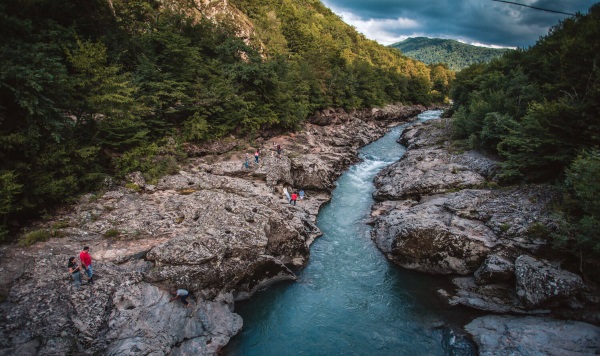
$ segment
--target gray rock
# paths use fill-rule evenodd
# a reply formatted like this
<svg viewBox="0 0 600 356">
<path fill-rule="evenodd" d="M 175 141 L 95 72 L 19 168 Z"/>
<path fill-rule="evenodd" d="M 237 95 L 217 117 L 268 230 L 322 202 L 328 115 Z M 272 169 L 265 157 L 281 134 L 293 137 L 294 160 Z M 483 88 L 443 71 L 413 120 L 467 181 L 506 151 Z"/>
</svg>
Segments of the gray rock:
<svg viewBox="0 0 600 356">
<path fill-rule="evenodd" d="M 371 233 L 377 245 L 390 259 L 404 267 L 430 273 L 474 273 L 492 250 L 501 251 L 505 254 L 512 255 L 514 250 L 525 249 L 533 252 L 548 244 L 545 238 L 531 232 L 541 227 L 550 231 L 552 227 L 559 225 L 548 207 L 553 200 L 554 189 L 544 186 L 525 186 L 506 190 L 466 189 L 453 193 L 423 196 L 419 202 L 412 200 L 404 200 L 393 203 L 388 202 L 377 204 L 373 209 L 371 223 L 375 226 Z"/>
<path fill-rule="evenodd" d="M 457 217 L 449 213 L 445 206 L 448 198 L 443 196 L 437 196 L 415 206 L 399 206 L 377 217 L 374 222 L 374 227 L 371 233 L 378 247 L 394 262 L 406 268 L 412 269 L 427 273 L 446 274 L 456 273 L 463 274 L 473 273 L 480 265 L 491 250 L 496 244 L 496 235 L 481 222 Z"/>
<path fill-rule="evenodd" d="M 581 277 L 573 273 L 552 266 L 547 261 L 539 260 L 527 255 L 522 255 L 517 258 L 515 262 L 516 288 L 517 294 L 523 303 L 528 307 L 534 307 L 546 305 L 553 303 L 563 303 L 570 297 L 575 296 L 582 292 L 584 285 Z"/>
<path fill-rule="evenodd" d="M 515 293 L 514 284 L 499 283 L 480 285 L 476 284 L 474 277 L 456 277 L 451 280 L 456 288 L 455 295 L 450 296 L 453 305 L 462 305 L 474 309 L 496 313 L 535 314 L 548 314 L 550 310 L 544 309 L 527 310 Z"/>
<path fill-rule="evenodd" d="M 480 355 L 485 356 L 490 355 L 596 355 L 600 349 L 600 328 L 590 324 L 574 321 L 558 320 L 542 317 L 485 316 L 474 320 L 464 328 L 472 335 L 478 346 Z"/>
<path fill-rule="evenodd" d="M 492 282 L 505 281 L 509 280 L 514 277 L 514 263 L 505 257 L 496 254 L 492 254 L 487 256 L 486 260 L 484 262 L 474 273 L 475 281 L 478 284 L 488 284 Z"/>
<path fill-rule="evenodd" d="M 108 345 L 106 355 L 132 355 L 167 354 L 175 348 L 191 351 L 190 346 L 197 347 L 195 354 L 216 354 L 220 347 L 227 344 L 229 338 L 236 334 L 242 327 L 242 318 L 231 312 L 228 304 L 220 302 L 209 302 L 189 300 L 192 307 L 187 308 L 178 301 L 169 302 L 170 295 L 147 283 L 142 283 L 135 285 L 127 286 L 116 291 L 113 297 L 114 307 L 108 319 L 108 331 L 106 338 Z"/>
<path fill-rule="evenodd" d="M 379 200 L 394 200 L 418 197 L 425 195 L 439 194 L 453 190 L 480 186 L 486 181 L 484 176 L 453 160 L 454 156 L 441 149 L 427 148 L 407 151 L 400 161 L 385 168 L 378 174 L 375 180 L 376 190 L 373 197 Z"/>
<path fill-rule="evenodd" d="M 143 176 L 141 172 L 138 171 L 127 174 L 126 178 L 128 182 L 137 185 L 137 187 L 142 188 L 146 184 L 145 179 Z"/>
</svg>

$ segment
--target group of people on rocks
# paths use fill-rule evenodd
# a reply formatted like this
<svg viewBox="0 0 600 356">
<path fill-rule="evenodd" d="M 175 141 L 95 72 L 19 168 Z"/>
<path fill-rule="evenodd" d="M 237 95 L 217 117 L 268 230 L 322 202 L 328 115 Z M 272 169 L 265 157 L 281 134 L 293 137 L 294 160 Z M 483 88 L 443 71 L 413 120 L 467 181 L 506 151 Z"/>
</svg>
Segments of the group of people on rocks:
<svg viewBox="0 0 600 356">
<path fill-rule="evenodd" d="M 291 193 L 289 203 L 295 206 L 298 199 L 303 200 L 305 196 L 305 192 L 301 189 L 298 193 L 294 192 Z"/>
<path fill-rule="evenodd" d="M 68 270 L 72 277 L 74 282 L 75 287 L 78 291 L 82 284 L 82 271 L 88 277 L 87 284 L 94 285 L 93 277 L 92 260 L 89 250 L 90 250 L 89 246 L 84 246 L 79 255 L 79 261 L 73 256 L 68 258 Z M 171 292 L 173 296 L 169 301 L 172 301 L 178 299 L 187 307 L 191 306 L 187 299 L 189 295 L 188 291 L 184 289 L 178 289 Z"/>
<path fill-rule="evenodd" d="M 92 260 L 89 251 L 89 246 L 85 246 L 82 250 L 79 255 L 79 263 L 75 257 L 70 257 L 68 261 L 68 269 L 74 281 L 75 286 L 76 290 L 80 288 L 82 283 L 81 275 L 82 271 L 88 277 L 87 283 L 91 285 L 94 283 L 93 278 Z"/>
<path fill-rule="evenodd" d="M 272 154 L 273 155 L 274 155 L 276 151 L 276 157 L 280 159 L 283 150 L 281 144 L 275 143 L 273 143 L 274 150 Z M 254 154 L 254 162 L 257 166 L 259 163 L 260 157 L 262 153 L 261 148 L 257 148 Z M 245 155 L 244 164 L 244 168 L 248 169 L 250 165 L 250 156 L 247 152 Z"/>
<path fill-rule="evenodd" d="M 259 159 L 261 152 L 259 147 L 255 152 L 254 155 L 254 159 L 255 157 L 254 163 L 258 165 L 259 163 Z M 248 153 L 246 153 L 245 156 L 244 166 L 247 170 L 249 168 L 250 164 L 250 157 Z"/>
<path fill-rule="evenodd" d="M 87 283 L 91 285 L 94 283 L 93 278 L 92 260 L 89 251 L 89 246 L 85 246 L 79 254 L 79 262 L 75 256 L 68 258 L 68 270 L 72 277 L 74 282 L 75 288 L 79 290 L 82 284 L 82 272 L 87 276 Z M 191 306 L 187 299 L 189 295 L 188 291 L 184 289 L 178 289 L 171 292 L 173 296 L 169 301 L 172 301 L 178 299 L 187 307 Z M 295 206 L 298 199 L 303 200 L 305 195 L 304 190 L 300 190 L 298 193 L 294 192 L 291 195 L 289 203 Z M 281 145 L 273 142 L 274 150 L 277 154 L 277 158 L 281 158 L 282 149 Z M 258 165 L 262 149 L 258 148 L 254 154 L 254 163 Z M 246 153 L 245 158 L 244 167 L 249 169 L 250 162 L 250 158 L 248 153 Z"/>
</svg>

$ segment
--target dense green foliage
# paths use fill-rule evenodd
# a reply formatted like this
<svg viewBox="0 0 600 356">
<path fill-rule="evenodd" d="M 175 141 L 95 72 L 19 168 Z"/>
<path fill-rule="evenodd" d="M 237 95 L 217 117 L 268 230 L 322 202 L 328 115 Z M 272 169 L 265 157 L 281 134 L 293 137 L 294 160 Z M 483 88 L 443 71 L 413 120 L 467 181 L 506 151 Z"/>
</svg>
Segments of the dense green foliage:
<svg viewBox="0 0 600 356">
<path fill-rule="evenodd" d="M 481 47 L 462 43 L 454 40 L 446 39 L 419 37 L 414 37 L 388 46 L 398 49 L 404 54 L 410 57 L 428 64 L 441 63 L 446 63 L 450 69 L 457 71 L 461 70 L 470 65 L 477 63 L 485 63 L 489 62 L 493 59 L 497 58 L 510 51 L 510 49 Z"/>
<path fill-rule="evenodd" d="M 570 242 L 574 243 L 576 248 L 592 255 L 600 256 L 600 240 L 599 236 L 600 226 L 600 184 L 598 184 L 600 173 L 600 150 L 596 150 L 583 153 L 575 159 L 567 171 L 566 185 L 572 201 L 572 205 L 568 205 L 566 213 L 570 223 L 567 227 L 564 235 L 556 234 L 559 242 L 568 246 Z M 573 237 L 572 241 L 567 237 Z"/>
<path fill-rule="evenodd" d="M 209 20 L 200 13 L 211 8 L 192 1 L 125 0 L 58 1 L 34 0 L 25 2 L 3 2 L 0 9 L 0 131 L 0 240 L 12 218 L 26 217 L 93 189 L 110 176 L 120 177 L 139 169 L 150 181 L 176 170 L 183 141 L 203 142 L 232 134 L 244 135 L 255 134 L 266 128 L 293 129 L 311 113 L 326 107 L 363 108 L 394 102 L 428 103 L 445 91 L 431 92 L 430 68 L 364 38 L 317 1 L 231 1 L 243 11 L 230 8 L 218 21 Z M 245 31 L 254 35 L 249 42 L 235 35 Z M 437 73 L 439 87 L 446 73 Z"/>
<path fill-rule="evenodd" d="M 550 33 L 529 49 L 511 52 L 488 64 L 477 64 L 463 70 L 457 74 L 452 93 L 455 104 L 453 125 L 456 138 L 465 140 L 470 147 L 485 150 L 503 158 L 501 177 L 505 182 L 540 181 L 562 181 L 566 178 L 566 195 L 568 203 L 563 206 L 567 225 L 560 234 L 563 241 L 573 243 L 583 251 L 600 255 L 600 217 L 599 202 L 600 88 L 600 5 L 594 5 L 587 15 L 578 15 L 567 19 L 551 29 Z"/>
</svg>

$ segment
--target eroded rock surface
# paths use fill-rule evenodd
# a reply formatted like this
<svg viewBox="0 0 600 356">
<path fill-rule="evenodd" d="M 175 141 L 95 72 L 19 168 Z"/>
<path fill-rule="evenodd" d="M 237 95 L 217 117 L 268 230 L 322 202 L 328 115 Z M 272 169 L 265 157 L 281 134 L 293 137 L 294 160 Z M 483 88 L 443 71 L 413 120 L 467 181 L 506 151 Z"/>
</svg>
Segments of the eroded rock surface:
<svg viewBox="0 0 600 356">
<path fill-rule="evenodd" d="M 382 109 L 349 112 L 326 111 L 310 119 L 300 132 L 259 139 L 260 147 L 248 147 L 242 140 L 228 139 L 208 145 L 186 148 L 194 155 L 177 174 L 163 178 L 155 184 L 148 184 L 139 173 L 128 176 L 130 186 L 140 188 L 135 190 L 117 186 L 101 194 L 85 196 L 68 211 L 32 228 L 47 228 L 60 222 L 60 237 L 28 247 L 4 246 L 0 249 L 0 290 L 5 299 L 0 305 L 0 355 L 70 354 L 149 355 L 214 355 L 242 328 L 242 320 L 233 310 L 235 300 L 247 298 L 259 289 L 277 281 L 296 278 L 292 269 L 304 266 L 309 256 L 309 245 L 321 234 L 314 222 L 320 206 L 328 200 L 335 181 L 345 168 L 356 161 L 358 148 L 382 136 L 390 126 L 411 120 L 426 108 L 392 106 Z M 95 284 L 75 290 L 66 265 L 69 256 L 77 256 L 84 245 L 90 246 L 95 274 Z M 171 288 L 184 288 L 192 292 L 190 309 L 178 301 L 168 302 Z M 292 207 L 282 193 L 284 188 L 296 191 L 303 188 L 307 197 Z M 260 163 L 244 166 L 244 155 L 261 147 Z M 284 147 L 280 158 L 273 152 L 275 143 Z"/>
<path fill-rule="evenodd" d="M 574 321 L 557 320 L 549 318 L 537 317 L 489 316 L 485 316 L 476 319 L 466 326 L 466 330 L 473 336 L 479 347 L 479 351 L 481 356 L 494 355 L 596 355 L 600 349 L 600 327 L 585 323 Z"/>
<path fill-rule="evenodd" d="M 584 288 L 584 283 L 579 275 L 560 269 L 551 265 L 546 261 L 539 260 L 528 255 L 518 256 L 515 262 L 516 288 L 516 293 L 525 305 L 529 307 L 536 307 L 548 304 L 554 302 L 558 303 L 581 293 Z"/>
<path fill-rule="evenodd" d="M 413 125 L 403 132 L 399 141 L 409 148 L 401 160 L 383 170 L 375 179 L 376 189 L 373 196 L 378 200 L 371 213 L 372 238 L 389 259 L 403 267 L 427 273 L 452 275 L 453 290 L 440 289 L 437 294 L 450 306 L 461 305 L 487 312 L 529 315 L 550 315 L 599 324 L 599 308 L 598 293 L 593 285 L 585 283 L 575 271 L 568 271 L 561 265 L 562 259 L 558 253 L 544 255 L 551 250 L 548 235 L 559 228 L 560 222 L 551 209 L 560 197 L 558 190 L 547 185 L 526 185 L 496 189 L 497 162 L 476 152 L 455 152 L 449 144 L 449 123 L 446 118 Z M 586 330 L 584 338 L 598 333 L 596 327 L 588 324 L 539 318 L 535 319 L 490 317 L 476 319 L 469 327 L 478 329 L 472 333 L 482 348 L 482 354 L 503 354 L 510 350 L 519 353 L 565 354 L 570 352 L 593 353 L 598 351 L 597 343 L 587 339 L 582 347 L 574 346 L 576 337 L 552 338 L 555 333 Z M 517 337 L 518 348 L 506 341 L 509 337 Z M 505 335 L 503 328 L 513 328 L 521 331 Z"/>
</svg>

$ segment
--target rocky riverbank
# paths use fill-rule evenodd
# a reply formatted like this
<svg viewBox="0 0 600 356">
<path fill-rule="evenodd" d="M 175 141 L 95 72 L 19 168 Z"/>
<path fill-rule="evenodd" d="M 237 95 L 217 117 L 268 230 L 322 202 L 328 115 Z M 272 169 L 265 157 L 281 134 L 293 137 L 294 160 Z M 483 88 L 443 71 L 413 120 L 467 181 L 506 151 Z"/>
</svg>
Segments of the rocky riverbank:
<svg viewBox="0 0 600 356">
<path fill-rule="evenodd" d="M 357 160 L 356 149 L 384 135 L 389 126 L 413 120 L 425 107 L 388 106 L 382 109 L 349 112 L 330 110 L 314 115 L 298 133 L 258 139 L 253 147 L 233 138 L 203 146 L 188 146 L 191 157 L 176 175 L 165 177 L 154 185 L 147 184 L 139 173 L 130 175 L 128 184 L 115 185 L 100 193 L 87 195 L 67 210 L 35 225 L 30 229 L 53 229 L 60 236 L 28 247 L 2 246 L 0 250 L 0 355 L 96 354 L 119 355 L 172 354 L 215 354 L 242 328 L 242 319 L 232 311 L 236 300 L 247 298 L 272 282 L 295 278 L 293 270 L 304 265 L 309 257 L 309 246 L 321 233 L 314 223 L 320 206 L 329 199 L 329 194 L 341 172 Z M 68 257 L 77 255 L 84 245 L 90 246 L 96 282 L 76 290 L 66 269 Z M 192 308 L 184 308 L 181 303 L 168 301 L 171 288 L 186 288 L 192 292 Z M 283 188 L 306 191 L 308 197 L 292 207 L 283 196 Z M 259 163 L 244 167 L 244 154 L 258 147 L 263 148 Z M 273 149 L 275 143 L 283 146 L 283 155 L 278 158 Z"/>
<path fill-rule="evenodd" d="M 454 290 L 439 290 L 438 295 L 450 306 L 461 305 L 495 314 L 511 314 L 507 316 L 490 315 L 474 319 L 466 328 L 484 355 L 507 354 L 596 354 L 600 349 L 600 299 L 597 286 L 585 282 L 567 262 L 568 258 L 553 252 L 545 236 L 559 226 L 551 206 L 558 201 L 559 193 L 553 186 L 531 185 L 498 189 L 495 180 L 497 162 L 476 152 L 460 152 L 449 144 L 449 119 L 439 119 L 411 126 L 402 135 L 399 141 L 409 148 L 400 161 L 384 169 L 375 180 L 377 189 L 373 196 L 379 201 L 372 209 L 373 239 L 390 260 L 403 267 L 431 274 L 449 275 L 454 285 Z"/>
</svg>

